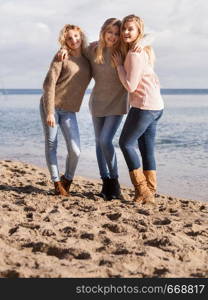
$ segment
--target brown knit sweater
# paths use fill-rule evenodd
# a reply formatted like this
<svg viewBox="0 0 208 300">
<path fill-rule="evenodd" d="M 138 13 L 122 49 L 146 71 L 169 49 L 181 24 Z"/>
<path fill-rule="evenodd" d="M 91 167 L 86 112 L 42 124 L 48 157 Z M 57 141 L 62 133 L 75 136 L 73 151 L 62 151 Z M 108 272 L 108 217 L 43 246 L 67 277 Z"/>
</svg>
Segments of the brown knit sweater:
<svg viewBox="0 0 208 300">
<path fill-rule="evenodd" d="M 89 59 L 91 66 L 92 70 L 92 74 L 95 81 L 95 84 L 90 97 L 89 106 L 91 113 L 94 116 L 100 117 L 112 115 L 122 115 L 127 113 L 128 109 L 127 92 L 120 81 L 118 76 L 117 71 L 111 64 L 111 52 L 110 48 L 104 48 L 104 63 L 102 64 L 95 63 L 95 52 L 93 48 L 89 46 L 84 54 Z"/>
<path fill-rule="evenodd" d="M 83 56 L 75 57 L 71 56 L 67 58 L 63 61 L 58 61 L 55 55 L 51 63 L 50 67 L 43 84 L 43 91 L 42 101 L 43 101 L 46 114 L 54 113 L 55 108 L 57 108 L 72 112 L 78 112 L 80 108 L 85 91 L 91 79 L 91 70 L 90 65 L 87 59 Z"/>
</svg>

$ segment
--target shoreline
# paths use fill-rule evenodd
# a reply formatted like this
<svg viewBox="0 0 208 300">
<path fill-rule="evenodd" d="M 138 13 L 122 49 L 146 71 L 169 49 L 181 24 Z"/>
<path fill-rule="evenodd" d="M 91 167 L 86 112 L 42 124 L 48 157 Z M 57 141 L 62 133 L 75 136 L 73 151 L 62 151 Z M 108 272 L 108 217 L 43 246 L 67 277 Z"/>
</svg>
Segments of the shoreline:
<svg viewBox="0 0 208 300">
<path fill-rule="evenodd" d="M 173 177 L 178 175 L 176 174 L 170 176 L 170 173 L 168 171 L 169 168 L 163 168 L 159 165 L 157 170 L 158 184 L 158 193 L 162 195 L 167 195 L 174 198 L 180 198 L 186 200 L 196 200 L 208 203 L 207 195 L 203 192 L 199 194 L 198 190 L 200 189 L 197 185 L 195 193 L 194 194 L 192 189 L 188 192 L 191 184 L 189 179 L 181 177 L 180 181 L 174 182 Z M 75 175 L 75 177 L 79 175 L 90 180 L 96 180 L 101 183 L 99 172 L 96 159 L 94 156 L 94 147 L 92 152 L 88 151 L 85 155 L 81 155 Z M 128 170 L 124 159 L 120 152 L 116 149 L 117 158 L 119 170 L 119 181 L 121 185 L 127 188 L 132 188 L 132 184 L 130 180 Z M 33 164 L 45 170 L 47 174 L 49 174 L 44 156 L 38 156 L 32 161 L 31 157 L 27 157 L 24 161 L 18 155 L 16 159 L 10 156 L 2 157 L 1 156 L 0 161 L 10 160 L 9 161 L 24 163 L 29 164 Z M 58 159 L 60 172 L 64 170 L 65 166 L 65 160 L 66 154 L 58 155 Z M 197 182 L 193 181 L 192 185 L 198 184 L 198 180 Z M 201 190 L 204 191 L 204 189 L 202 190 L 203 186 L 202 185 Z M 176 185 L 177 189 L 175 190 Z M 93 174 L 93 176 L 89 175 Z"/>
<path fill-rule="evenodd" d="M 102 278 L 117 277 L 125 278 L 129 277 L 140 278 L 148 277 L 181 278 L 208 278 L 208 257 L 208 203 L 203 201 L 182 199 L 166 195 L 157 195 L 157 206 L 142 205 L 132 202 L 133 189 L 121 184 L 124 200 L 118 200 L 106 201 L 98 196 L 101 187 L 100 180 L 76 176 L 73 183 L 70 197 L 53 196 L 53 186 L 49 179 L 47 170 L 30 164 L 17 161 L 5 160 L 0 162 L 0 172 L 1 176 L 0 193 L 1 197 L 0 208 L 0 245 L 1 249 L 0 262 L 0 277 L 23 277 L 28 278 L 32 277 L 51 278 L 64 277 L 71 278 L 98 277 Z"/>
</svg>

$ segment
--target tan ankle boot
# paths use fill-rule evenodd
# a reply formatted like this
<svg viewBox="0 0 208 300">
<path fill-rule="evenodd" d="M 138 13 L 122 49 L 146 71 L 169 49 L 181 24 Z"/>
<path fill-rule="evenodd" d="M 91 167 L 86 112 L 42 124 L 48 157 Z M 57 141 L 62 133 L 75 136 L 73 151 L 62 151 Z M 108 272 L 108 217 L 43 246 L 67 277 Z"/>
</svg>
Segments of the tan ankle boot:
<svg viewBox="0 0 208 300">
<path fill-rule="evenodd" d="M 136 169 L 130 172 L 130 177 L 135 189 L 135 194 L 134 201 L 142 203 L 154 203 L 155 199 L 154 200 L 154 196 L 148 188 L 146 179 L 141 168 L 137 169 Z"/>
<path fill-rule="evenodd" d="M 62 176 L 61 177 L 61 182 L 63 186 L 67 193 L 69 193 L 70 185 L 71 187 L 72 180 L 68 180 L 64 175 Z"/>
<path fill-rule="evenodd" d="M 59 182 L 54 182 L 55 192 L 56 195 L 68 196 L 68 194 L 66 190 L 64 188 L 61 182 L 62 181 L 57 181 Z"/>
<path fill-rule="evenodd" d="M 154 170 L 143 170 L 143 172 L 145 176 L 147 183 L 147 185 L 149 189 L 152 193 L 154 195 L 155 195 L 157 188 L 157 182 L 156 171 Z"/>
</svg>

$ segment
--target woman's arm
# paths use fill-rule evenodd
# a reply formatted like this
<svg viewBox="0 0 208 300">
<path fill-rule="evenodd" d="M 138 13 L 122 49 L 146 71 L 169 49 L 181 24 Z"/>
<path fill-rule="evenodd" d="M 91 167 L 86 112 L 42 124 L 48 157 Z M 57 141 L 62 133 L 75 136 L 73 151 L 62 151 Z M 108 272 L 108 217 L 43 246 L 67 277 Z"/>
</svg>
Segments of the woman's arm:
<svg viewBox="0 0 208 300">
<path fill-rule="evenodd" d="M 141 52 L 141 53 L 129 51 L 126 58 L 125 65 L 125 69 L 121 62 L 118 58 L 115 62 L 117 69 L 120 81 L 121 81 L 123 85 L 129 93 L 133 93 L 136 89 L 142 77 L 145 63 L 144 51 Z"/>
<path fill-rule="evenodd" d="M 43 99 L 45 110 L 47 115 L 52 114 L 54 114 L 55 108 L 54 110 L 55 104 L 55 90 L 56 84 L 61 72 L 63 63 L 57 60 L 56 55 L 51 63 L 50 67 L 44 81 L 43 86 L 44 96 L 43 94 Z"/>
</svg>

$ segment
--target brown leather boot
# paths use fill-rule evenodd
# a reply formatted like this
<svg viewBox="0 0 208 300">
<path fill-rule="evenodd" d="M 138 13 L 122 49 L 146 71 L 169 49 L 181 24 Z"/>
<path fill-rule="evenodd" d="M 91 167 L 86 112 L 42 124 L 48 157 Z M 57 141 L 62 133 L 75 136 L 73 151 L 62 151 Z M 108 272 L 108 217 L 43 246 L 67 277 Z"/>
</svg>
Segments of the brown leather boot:
<svg viewBox="0 0 208 300">
<path fill-rule="evenodd" d="M 63 174 L 61 177 L 61 182 L 63 186 L 67 193 L 69 193 L 70 188 L 72 181 L 73 180 L 68 180 Z"/>
<path fill-rule="evenodd" d="M 154 195 L 155 195 L 157 188 L 157 182 L 156 171 L 154 170 L 143 170 L 143 172 L 145 176 L 147 183 L 147 185 L 149 189 L 152 193 Z"/>
<path fill-rule="evenodd" d="M 135 194 L 134 201 L 142 203 L 154 203 L 155 201 L 154 196 L 148 188 L 146 179 L 141 168 L 137 169 L 136 169 L 130 172 L 130 177 L 135 189 Z"/>
<path fill-rule="evenodd" d="M 58 182 L 54 182 L 55 192 L 56 195 L 68 196 L 68 194 L 66 190 L 64 188 L 61 182 L 62 181 L 56 181 Z"/>
</svg>

